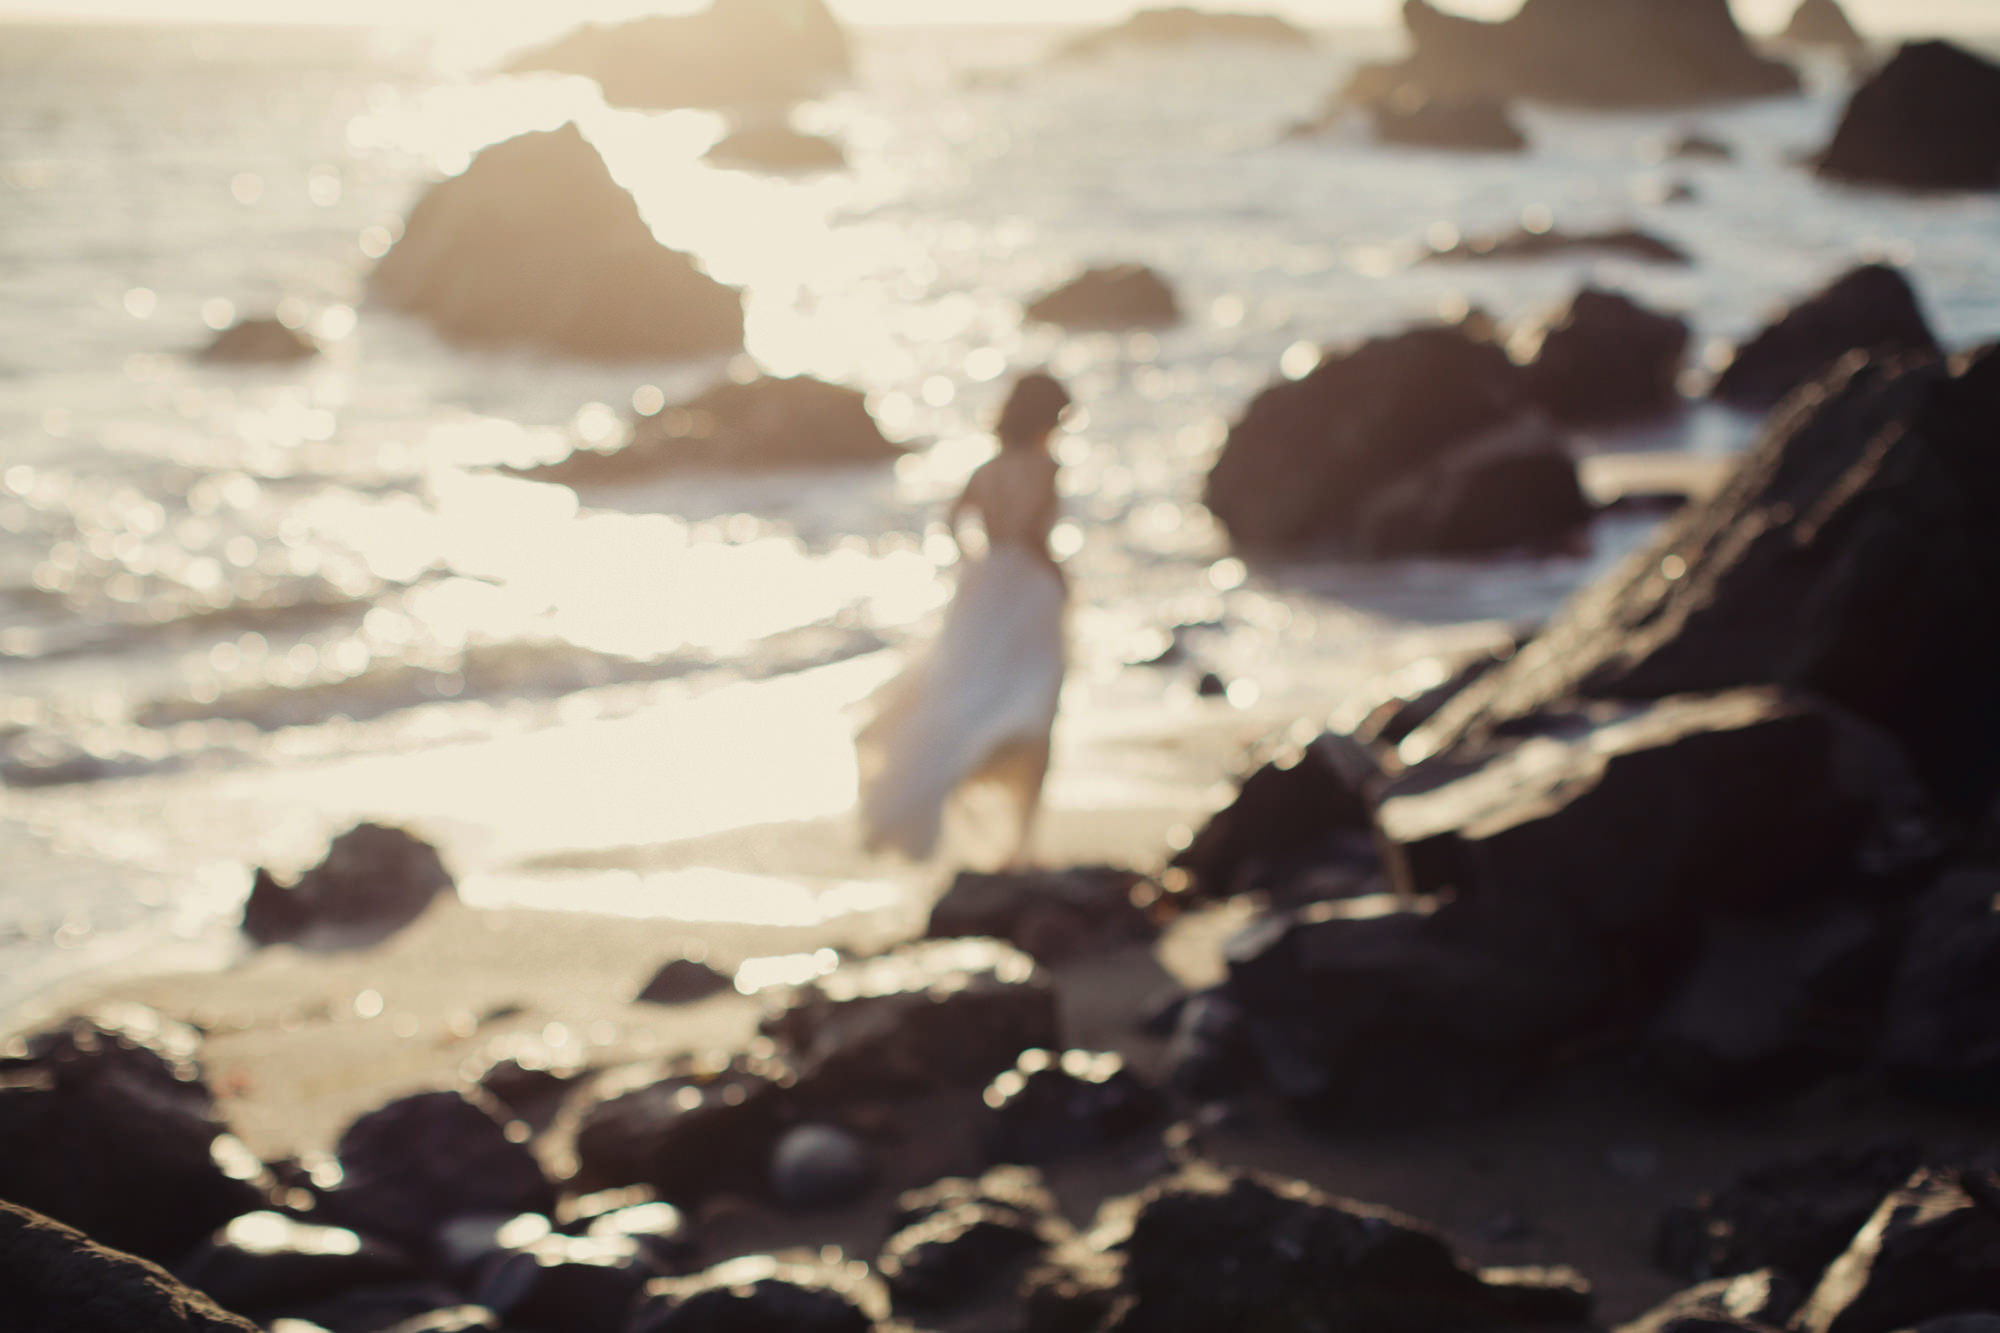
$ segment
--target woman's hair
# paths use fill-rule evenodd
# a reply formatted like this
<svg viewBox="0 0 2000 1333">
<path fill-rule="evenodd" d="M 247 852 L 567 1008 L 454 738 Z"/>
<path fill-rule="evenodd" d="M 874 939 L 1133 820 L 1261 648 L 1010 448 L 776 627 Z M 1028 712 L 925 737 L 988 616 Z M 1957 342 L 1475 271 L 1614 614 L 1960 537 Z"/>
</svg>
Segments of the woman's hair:
<svg viewBox="0 0 2000 1333">
<path fill-rule="evenodd" d="M 1003 446 L 1037 443 L 1059 424 L 1062 413 L 1071 404 L 1071 398 L 1059 381 L 1046 373 L 1036 372 L 1021 376 L 1015 383 L 996 423 L 995 433 Z"/>
</svg>

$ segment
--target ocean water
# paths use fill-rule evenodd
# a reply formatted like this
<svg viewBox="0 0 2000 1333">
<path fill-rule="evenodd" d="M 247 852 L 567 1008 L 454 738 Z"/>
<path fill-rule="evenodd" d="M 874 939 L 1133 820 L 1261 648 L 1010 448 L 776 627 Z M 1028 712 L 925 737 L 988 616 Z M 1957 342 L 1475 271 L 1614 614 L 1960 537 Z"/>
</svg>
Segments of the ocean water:
<svg viewBox="0 0 2000 1333">
<path fill-rule="evenodd" d="M 1202 477 L 1236 410 L 1274 375 L 1310 369 L 1318 349 L 1472 306 L 1523 319 L 1595 280 L 1689 315 L 1702 357 L 1755 328 L 1766 310 L 1867 256 L 1909 268 L 1944 339 L 1966 345 L 2000 333 L 2000 197 L 1921 198 L 1827 187 L 1791 163 L 1824 141 L 1844 99 L 1844 71 L 1813 65 L 1807 96 L 1675 116 L 1523 113 L 1536 149 L 1521 159 L 1386 150 L 1353 133 L 1286 141 L 1356 61 L 1394 48 L 1392 33 L 1338 32 L 1313 53 L 1219 50 L 1047 66 L 1048 31 L 886 28 L 863 33 L 857 79 L 794 116 L 847 145 L 850 170 L 788 180 L 713 169 L 699 159 L 726 126 L 718 114 L 613 111 L 583 79 L 494 77 L 478 43 L 398 30 L 34 25 L 7 28 L 0 51 L 0 859 L 0 1009 L 81 968 L 217 945 L 258 859 L 305 860 L 336 820 L 318 776 L 333 770 L 376 811 L 484 831 L 493 901 L 598 906 L 575 882 L 521 875 L 530 847 L 613 848 L 840 810 L 853 791 L 839 756 L 853 705 L 929 627 L 951 584 L 940 507 L 989 447 L 981 432 L 1012 369 L 1045 364 L 1067 379 L 1084 409 L 1061 447 L 1067 515 L 1058 537 L 1077 586 L 1076 665 L 1066 716 L 1195 708 L 1188 681 L 1133 667 L 1185 623 L 1202 662 L 1237 685 L 1222 708 L 1286 698 L 1315 709 L 1367 690 L 1372 671 L 1442 625 L 1537 619 L 1644 536 L 1642 521 L 1603 522 L 1589 551 L 1561 559 L 1246 570 L 1197 503 Z M 490 141 L 573 119 L 598 146 L 660 237 L 747 292 L 748 352 L 734 359 L 617 365 L 455 349 L 364 300 L 365 276 L 416 195 Z M 498 472 L 609 435 L 629 411 L 753 372 L 813 374 L 866 389 L 879 421 L 914 451 L 894 469 L 668 478 L 579 495 Z M 1591 259 L 1527 266 L 1416 266 L 1422 242 L 1541 216 L 1569 228 L 1638 221 L 1695 253 L 1686 270 Z M 1170 275 L 1190 318 L 1160 333 L 1074 336 L 1022 323 L 1021 303 L 1084 263 L 1141 260 Z M 208 368 L 188 354 L 235 316 L 274 313 L 319 337 L 326 353 L 297 368 Z M 1584 440 L 1590 448 L 1740 449 L 1757 423 L 1703 408 L 1649 431 Z M 614 771 L 657 749 L 674 761 L 531 800 L 527 778 L 584 755 Z M 1665 141 L 1694 126 L 1739 146 L 1733 163 L 1664 163 Z M 651 900 L 660 913 L 697 917 L 715 905 L 695 881 Z M 777 886 L 735 896 L 775 915 L 803 910 Z M 1655 203 L 1664 182 L 1686 179 L 1695 204 Z M 539 820 L 548 836 L 518 845 L 496 830 Z M 843 880 L 828 902 L 872 901 L 868 887 Z M 490 788 L 462 789 L 469 745 Z"/>
</svg>

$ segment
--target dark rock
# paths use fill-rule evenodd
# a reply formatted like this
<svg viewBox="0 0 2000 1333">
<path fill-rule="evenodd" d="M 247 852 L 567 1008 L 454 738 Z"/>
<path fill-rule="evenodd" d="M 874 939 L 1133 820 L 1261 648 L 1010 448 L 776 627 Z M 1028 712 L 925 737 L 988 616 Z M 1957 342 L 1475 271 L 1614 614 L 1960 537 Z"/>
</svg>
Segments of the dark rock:
<svg viewBox="0 0 2000 1333">
<path fill-rule="evenodd" d="M 1056 53 L 1058 58 L 1097 57 L 1123 47 L 1150 48 L 1177 47 L 1216 42 L 1242 42 L 1294 48 L 1308 48 L 1313 42 L 1305 31 L 1276 15 L 1224 12 L 1186 7 L 1168 7 L 1137 11 L 1122 23 L 1083 34 L 1066 42 Z"/>
<path fill-rule="evenodd" d="M 662 1272 L 650 1252 L 632 1237 L 578 1237 L 551 1235 L 524 1249 L 501 1255 L 487 1265 L 477 1286 L 477 1299 L 514 1327 L 548 1333 L 623 1333 L 643 1286 Z"/>
<path fill-rule="evenodd" d="M 1960 1312 L 2000 1310 L 2000 1173 L 1976 1170 L 1920 1170 L 1884 1200 L 1844 1253 L 1832 1262 L 1793 1323 L 1800 1333 L 1889 1333 Z"/>
<path fill-rule="evenodd" d="M 610 105 L 650 109 L 788 102 L 814 95 L 826 82 L 849 72 L 850 52 L 846 34 L 819 0 L 714 0 L 706 10 L 683 16 L 651 16 L 620 24 L 589 24 L 515 59 L 508 68 L 514 72 L 547 71 L 576 74 L 596 80 Z"/>
<path fill-rule="evenodd" d="M 1022 1050 L 1060 1046 L 1057 1001 L 1051 978 L 1028 955 L 995 940 L 918 941 L 876 958 L 848 962 L 828 976 L 801 989 L 789 1004 L 765 1019 L 764 1028 L 796 1062 L 810 1097 L 838 1102 L 855 1095 L 896 1094 L 947 1086 L 980 1085 L 1012 1065 Z"/>
<path fill-rule="evenodd" d="M 1157 896 L 1158 888 L 1140 873 L 1107 866 L 990 873 L 960 872 L 932 910 L 925 934 L 931 938 L 983 937 L 1007 940 L 1042 962 L 1050 964 L 1152 938 L 1157 931 L 1137 900 L 1137 895 Z"/>
<path fill-rule="evenodd" d="M 1830 902 L 1765 916 L 1715 918 L 1708 923 L 1695 963 L 1652 1028 L 1654 1057 L 1679 1085 L 1709 1098 L 1739 1099 L 1789 1091 L 1835 1068 L 1858 1065 L 1867 1057 L 1893 957 L 1891 935 L 1877 915 L 1857 905 Z"/>
<path fill-rule="evenodd" d="M 1362 510 L 1383 487 L 1423 470 L 1469 440 L 1512 422 L 1526 407 L 1521 374 L 1499 347 L 1453 328 L 1424 327 L 1330 355 L 1302 380 L 1280 382 L 1258 394 L 1231 432 L 1207 480 L 1204 499 L 1240 548 L 1279 550 L 1349 542 Z"/>
<path fill-rule="evenodd" d="M 1221 987 L 1191 997 L 1181 1012 L 1170 1042 L 1167 1058 L 1172 1085 L 1187 1096 L 1206 1102 L 1236 1098 L 1254 1085 L 1259 1062 L 1241 1006 Z"/>
<path fill-rule="evenodd" d="M 1787 312 L 1739 348 L 1711 390 L 1715 399 L 1751 410 L 1767 410 L 1804 385 L 1821 378 L 1852 351 L 1937 353 L 1937 344 L 1909 282 L 1901 272 L 1884 264 L 1869 264 L 1853 270 Z"/>
<path fill-rule="evenodd" d="M 282 364 L 307 359 L 318 353 L 319 347 L 310 337 L 274 318 L 265 317 L 241 320 L 222 331 L 198 353 L 198 360 L 211 363 L 244 364 Z"/>
<path fill-rule="evenodd" d="M 578 1045 L 552 1047 L 535 1035 L 517 1035 L 502 1039 L 486 1051 L 488 1062 L 472 1079 L 479 1089 L 500 1104 L 510 1115 L 538 1130 L 547 1127 L 567 1093 L 592 1071 Z"/>
<path fill-rule="evenodd" d="M 456 1092 L 438 1091 L 407 1096 L 359 1118 L 343 1132 L 336 1148 L 342 1180 L 320 1197 L 321 1213 L 339 1224 L 415 1247 L 427 1246 L 441 1226 L 454 1218 L 478 1215 L 510 1216 L 520 1213 L 550 1213 L 555 1195 L 534 1156 L 511 1135 L 498 1104 Z"/>
<path fill-rule="evenodd" d="M 1807 1294 L 1792 1278 L 1767 1269 L 1731 1278 L 1719 1278 L 1678 1294 L 1635 1320 L 1620 1327 L 1615 1333 L 1757 1333 L 1784 1328 Z"/>
<path fill-rule="evenodd" d="M 1689 339 L 1689 325 L 1682 319 L 1648 310 L 1624 295 L 1586 287 L 1560 313 L 1522 336 L 1515 354 L 1528 362 L 1528 391 L 1533 400 L 1560 422 L 1583 424 L 1628 421 L 1668 413 L 1681 405 L 1677 383 Z"/>
<path fill-rule="evenodd" d="M 1406 0 L 1404 16 L 1413 52 L 1399 64 L 1363 68 L 1350 90 L 1365 97 L 1408 84 L 1451 96 L 1494 96 L 1607 108 L 1674 106 L 1793 93 L 1800 83 L 1792 68 L 1759 55 L 1736 24 L 1726 0 L 1527 0 L 1515 16 L 1501 23 L 1481 22 L 1446 13 L 1425 0 Z"/>
<path fill-rule="evenodd" d="M 2000 66 L 1947 41 L 1928 41 L 1905 45 L 1892 60 L 1854 93 L 1831 142 L 1818 158 L 1817 169 L 1823 177 L 1906 189 L 2000 189 Z"/>
<path fill-rule="evenodd" d="M 1435 96 L 1412 86 L 1370 107 L 1376 139 L 1389 145 L 1475 152 L 1517 153 L 1526 150 L 1529 141 L 1513 117 L 1508 103 L 1499 98 L 1479 96 L 1456 99 Z"/>
<path fill-rule="evenodd" d="M 825 1263 L 818 1265 L 788 1264 L 762 1255 L 735 1260 L 693 1277 L 657 1279 L 648 1286 L 626 1333 L 872 1333 L 875 1317 L 886 1313 L 887 1301 L 878 1281 L 861 1264 Z"/>
<path fill-rule="evenodd" d="M 1364 1328 L 1389 1333 L 1432 1333 L 1583 1321 L 1590 1311 L 1590 1290 L 1574 1273 L 1531 1270 L 1475 1270 L 1458 1259 L 1439 1236 L 1387 1210 L 1330 1198 L 1301 1183 L 1235 1175 L 1199 1163 L 1133 1197 L 1107 1203 L 1091 1236 L 1102 1249 L 1122 1252 L 1122 1265 L 1093 1264 L 1089 1253 L 1064 1253 L 1065 1262 L 1030 1275 L 1030 1327 L 1106 1330 L 1113 1307 L 1122 1333 L 1200 1333 L 1223 1328 L 1257 1329 L 1261 1333 L 1305 1333 L 1332 1328 Z"/>
<path fill-rule="evenodd" d="M 1331 860 L 1372 827 L 1372 789 L 1381 780 L 1377 761 L 1366 747 L 1338 733 L 1326 733 L 1308 745 L 1278 755 L 1244 779 L 1233 802 L 1209 820 L 1171 864 L 1189 874 L 1196 897 L 1215 899 L 1282 887 L 1306 869 Z"/>
<path fill-rule="evenodd" d="M 1000 1207 L 973 1202 L 933 1213 L 893 1234 L 875 1263 L 897 1307 L 931 1311 L 949 1310 L 975 1300 L 1007 1277 L 1028 1258 L 1042 1251 L 1052 1238 L 1042 1222 Z"/>
<path fill-rule="evenodd" d="M 402 1324 L 433 1318 L 443 1312 L 457 1309 L 464 1298 L 449 1288 L 431 1282 L 410 1282 L 354 1289 L 300 1309 L 294 1317 L 311 1326 L 325 1329 L 329 1333 L 381 1333 Z"/>
<path fill-rule="evenodd" d="M 1660 1219 L 1654 1257 L 1670 1273 L 1700 1281 L 1769 1270 L 1802 1290 L 1816 1283 L 1826 1266 L 1840 1255 L 1883 1198 L 1916 1169 L 1924 1155 L 1914 1143 L 1890 1142 L 1855 1148 L 1842 1148 L 1787 1160 L 1752 1171 L 1723 1188 L 1668 1210 Z"/>
<path fill-rule="evenodd" d="M 1422 470 L 1383 488 L 1371 499 L 1357 520 L 1351 552 L 1362 558 L 1389 559 L 1424 555 L 1471 557 L 1507 552 L 1556 553 L 1572 547 L 1595 511 L 1582 490 L 1575 461 L 1566 443 L 1540 417 L 1527 417 L 1513 425 L 1480 436 Z"/>
<path fill-rule="evenodd" d="M 1651 545 L 1578 597 L 1510 661 L 1468 688 L 1404 745 L 1409 757 L 1448 752 L 1474 756 L 1594 701 L 1639 701 L 1760 683 L 1816 694 L 1887 732 L 1906 752 L 1930 792 L 1954 808 L 1984 810 L 2000 787 L 2000 697 L 1990 687 L 2000 656 L 2000 625 L 1990 611 L 2000 600 L 2000 457 L 1987 447 L 2000 414 L 2000 347 L 1944 364 L 1927 359 L 1880 358 L 1850 366 L 1778 414 L 1717 496 L 1667 522 Z M 1801 790 L 1821 788 L 1823 779 L 1806 776 Z M 1777 811 L 1775 828 L 1796 827 Z"/>
<path fill-rule="evenodd" d="M 429 1252 L 433 1267 L 459 1286 L 469 1286 L 495 1258 L 531 1247 L 554 1232 L 549 1218 L 540 1214 L 526 1213 L 513 1216 L 477 1215 L 454 1218 L 444 1223 L 434 1234 Z"/>
<path fill-rule="evenodd" d="M 760 378 L 747 383 L 724 380 L 684 403 L 638 419 L 629 436 L 609 452 L 581 446 L 560 462 L 517 471 L 530 478 L 575 486 L 617 484 L 690 470 L 735 470 L 876 463 L 900 457 L 902 449 L 885 438 L 869 413 L 861 392 L 804 376 L 786 379 Z"/>
<path fill-rule="evenodd" d="M 1691 262 L 1689 255 L 1680 246 L 1638 229 L 1626 227 L 1575 233 L 1552 229 L 1532 230 L 1523 228 L 1510 232 L 1464 238 L 1451 245 L 1433 249 L 1425 258 L 1433 262 L 1490 261 L 1533 261 L 1573 255 L 1606 255 L 1647 263 L 1684 266 Z"/>
<path fill-rule="evenodd" d="M 1688 132 L 1675 140 L 1667 147 L 1666 155 L 1669 159 L 1727 161 L 1735 159 L 1735 151 L 1727 142 L 1698 132 Z"/>
<path fill-rule="evenodd" d="M 1076 1154 L 1092 1152 L 1136 1136 L 1159 1121 L 1165 1112 L 1164 1098 L 1115 1055 L 1070 1050 L 1058 1056 L 1044 1049 L 1024 1052 L 1014 1068 L 1000 1075 L 984 1092 L 988 1110 L 984 1134 L 987 1157 L 992 1162 L 1038 1164 Z"/>
<path fill-rule="evenodd" d="M 846 155 L 839 144 L 829 139 L 777 124 L 760 124 L 739 128 L 718 141 L 706 154 L 709 161 L 728 167 L 764 169 L 779 172 L 807 172 L 837 170 L 847 165 Z"/>
<path fill-rule="evenodd" d="M 738 349 L 742 344 L 741 294 L 710 279 L 687 256 L 660 246 L 629 193 L 613 179 L 596 150 L 571 123 L 557 130 L 524 134 L 482 149 L 465 172 L 431 187 L 412 208 L 401 237 L 380 261 L 369 280 L 372 293 L 388 307 L 424 317 L 446 340 L 468 344 L 523 344 L 570 355 L 605 358 L 675 357 Z"/>
<path fill-rule="evenodd" d="M 492 1311 L 476 1306 L 458 1306 L 447 1309 L 435 1310 L 391 1326 L 383 1333 L 502 1333 L 500 1322 Z"/>
<path fill-rule="evenodd" d="M 16 1040 L 0 1049 L 0 1143 L 14 1146 L 0 1153 L 0 1197 L 86 1231 L 99 1242 L 140 1256 L 172 1261 L 187 1253 L 232 1218 L 267 1206 L 267 1181 L 255 1156 L 223 1130 L 194 1054 L 200 1042 L 193 1030 L 136 1007 L 124 1007 Z"/>
<path fill-rule="evenodd" d="M 616 1208 L 590 1217 L 582 1232 L 587 1237 L 600 1240 L 628 1238 L 639 1244 L 662 1272 L 687 1271 L 698 1248 L 693 1231 L 685 1216 L 670 1204 L 655 1201 Z"/>
<path fill-rule="evenodd" d="M 924 1187 L 904 1192 L 897 1200 L 891 1227 L 899 1233 L 933 1217 L 969 1208 L 996 1214 L 1030 1229 L 1059 1224 L 1060 1215 L 1055 1197 L 1046 1187 L 1039 1169 L 1018 1165 L 994 1166 L 977 1178 L 945 1178 Z"/>
<path fill-rule="evenodd" d="M 1779 39 L 1786 44 L 1804 46 L 1824 46 L 1850 52 L 1866 50 L 1866 42 L 1837 0 L 1802 0 Z"/>
<path fill-rule="evenodd" d="M 638 1002 L 670 1006 L 693 1003 L 734 989 L 733 978 L 696 958 L 684 957 L 670 960 L 661 966 L 636 997 Z"/>
<path fill-rule="evenodd" d="M 862 1139 L 841 1127 L 811 1122 L 790 1128 L 773 1148 L 770 1183 L 779 1202 L 796 1209 L 816 1209 L 842 1206 L 864 1193 L 876 1174 L 874 1155 Z"/>
<path fill-rule="evenodd" d="M 1988 867 L 1971 867 L 1948 874 L 1916 904 L 1914 926 L 1891 994 L 1882 1054 L 1892 1073 L 1915 1092 L 1952 1101 L 1989 1107 L 2000 1101 L 2000 873 Z"/>
<path fill-rule="evenodd" d="M 20 1206 L 0 1201 L 0 1285 L 9 1327 L 35 1333 L 257 1333 L 255 1324 L 226 1311 L 150 1262 L 102 1246 L 79 1232 Z M 9 1144 L 40 1142 L 7 1136 Z"/>
<path fill-rule="evenodd" d="M 243 931 L 258 945 L 295 939 L 313 930 L 389 932 L 415 921 L 439 896 L 455 896 L 455 884 L 434 847 L 404 830 L 363 822 L 334 839 L 324 859 L 288 888 L 260 869 L 244 912 Z"/>
<path fill-rule="evenodd" d="M 312 1225 L 272 1212 L 257 1212 L 233 1219 L 215 1238 L 177 1268 L 180 1277 L 227 1308 L 263 1322 L 304 1309 L 354 1288 L 396 1283 L 417 1276 L 411 1259 L 397 1250 L 344 1229 Z"/>
<path fill-rule="evenodd" d="M 687 1056 L 611 1072 L 568 1107 L 555 1132 L 573 1145 L 575 1189 L 590 1190 L 633 1184 L 649 1185 L 667 1200 L 686 1206 L 725 1190 L 757 1192 L 765 1186 L 770 1155 L 790 1111 L 793 1076 L 790 1066 L 757 1051 L 726 1058 Z"/>
<path fill-rule="evenodd" d="M 1157 272 L 1141 264 L 1123 264 L 1090 269 L 1029 303 L 1024 313 L 1031 319 L 1077 329 L 1117 329 L 1166 326 L 1178 323 L 1182 316 L 1173 290 Z"/>
<path fill-rule="evenodd" d="M 1228 691 L 1227 684 L 1218 673 L 1211 671 L 1203 673 L 1196 684 L 1196 693 L 1200 698 L 1226 698 Z"/>
</svg>

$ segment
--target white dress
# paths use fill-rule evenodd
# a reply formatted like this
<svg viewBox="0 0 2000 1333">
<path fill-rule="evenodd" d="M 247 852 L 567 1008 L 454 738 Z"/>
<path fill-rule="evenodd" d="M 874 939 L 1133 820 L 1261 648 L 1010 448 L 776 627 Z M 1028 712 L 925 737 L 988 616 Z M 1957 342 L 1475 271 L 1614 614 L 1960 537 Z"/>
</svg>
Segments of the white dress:
<svg viewBox="0 0 2000 1333">
<path fill-rule="evenodd" d="M 936 851 L 947 805 L 955 793 L 977 781 L 991 781 L 1004 789 L 1016 810 L 1015 856 L 1024 852 L 1035 816 L 1064 672 L 1067 587 L 1046 546 L 1056 516 L 1055 465 L 1043 450 L 1006 449 L 974 474 L 959 507 L 979 511 L 989 539 L 985 555 L 967 560 L 937 640 L 874 697 L 874 715 L 857 737 L 861 821 L 867 845 L 925 860 Z"/>
</svg>

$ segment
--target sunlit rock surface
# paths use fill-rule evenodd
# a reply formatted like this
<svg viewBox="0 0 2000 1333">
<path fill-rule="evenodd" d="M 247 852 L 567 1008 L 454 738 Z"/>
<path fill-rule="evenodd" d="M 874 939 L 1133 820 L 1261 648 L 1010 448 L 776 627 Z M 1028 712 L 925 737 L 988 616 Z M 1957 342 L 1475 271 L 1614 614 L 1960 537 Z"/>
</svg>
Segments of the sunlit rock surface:
<svg viewBox="0 0 2000 1333">
<path fill-rule="evenodd" d="M 740 348 L 743 337 L 741 295 L 705 275 L 689 257 L 658 244 L 630 194 L 612 178 L 597 151 L 572 123 L 553 131 L 527 133 L 482 149 L 463 173 L 432 186 L 412 208 L 399 238 L 371 273 L 370 292 L 387 306 L 423 317 L 447 340 L 468 344 L 520 344 L 576 356 L 608 359 L 690 355 Z"/>
<path fill-rule="evenodd" d="M 615 106 L 658 108 L 788 102 L 806 97 L 848 72 L 851 58 L 847 35 L 820 0 L 714 0 L 706 9 L 687 15 L 654 15 L 619 24 L 587 24 L 552 42 L 518 56 L 508 67 L 513 72 L 545 71 L 580 75 L 597 81 L 607 102 Z"/>
<path fill-rule="evenodd" d="M 0 1298 L 10 1328 L 85 1333 L 255 1333 L 256 1325 L 227 1311 L 151 1263 L 103 1246 L 77 1231 L 12 1203 L 0 1201 Z"/>
</svg>

